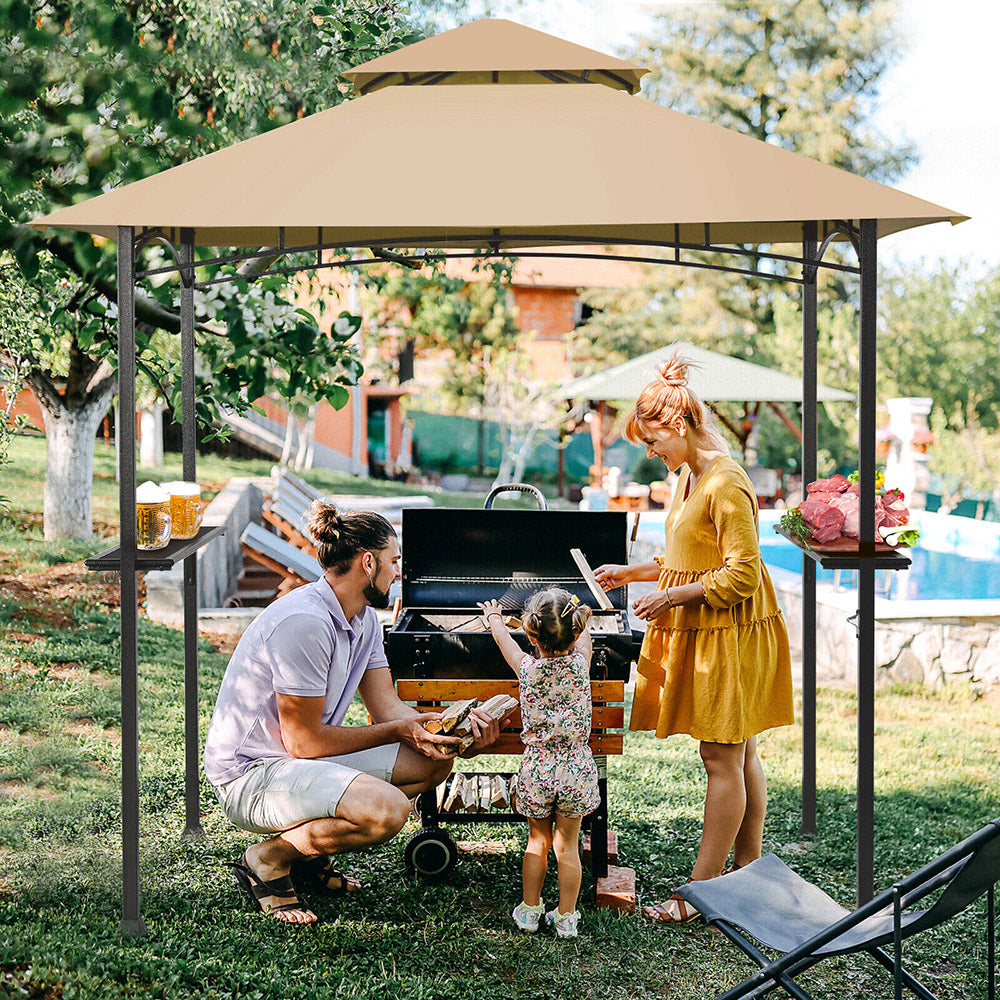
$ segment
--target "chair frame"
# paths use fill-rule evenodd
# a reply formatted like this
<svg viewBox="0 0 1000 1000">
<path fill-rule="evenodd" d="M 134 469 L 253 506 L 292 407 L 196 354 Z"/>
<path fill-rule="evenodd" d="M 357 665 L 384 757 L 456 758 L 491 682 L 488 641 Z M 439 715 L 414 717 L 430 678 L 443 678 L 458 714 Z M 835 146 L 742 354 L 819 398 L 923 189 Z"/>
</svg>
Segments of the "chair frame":
<svg viewBox="0 0 1000 1000">
<path fill-rule="evenodd" d="M 938 1000 L 929 990 L 902 967 L 902 939 L 944 922 L 961 911 L 985 893 L 986 897 L 988 1000 L 996 1000 L 996 957 L 995 884 L 1000 878 L 1000 863 L 987 876 L 988 884 L 969 898 L 963 898 L 961 877 L 986 850 L 1000 843 L 1000 819 L 997 819 L 906 878 L 774 961 L 769 960 L 736 925 L 719 916 L 708 921 L 762 968 L 735 987 L 717 996 L 717 1000 L 735 1000 L 752 994 L 756 999 L 780 987 L 797 1000 L 812 1000 L 811 996 L 794 981 L 794 977 L 826 958 L 856 951 L 865 951 L 893 974 L 894 1000 L 901 1000 L 903 985 L 923 1000 Z M 889 907 L 893 909 L 892 955 L 888 954 L 880 944 L 888 944 L 887 936 L 876 938 L 868 945 L 817 955 L 815 951 L 866 919 Z M 945 890 L 930 908 L 906 927 L 901 924 L 903 911 L 943 886 Z"/>
</svg>

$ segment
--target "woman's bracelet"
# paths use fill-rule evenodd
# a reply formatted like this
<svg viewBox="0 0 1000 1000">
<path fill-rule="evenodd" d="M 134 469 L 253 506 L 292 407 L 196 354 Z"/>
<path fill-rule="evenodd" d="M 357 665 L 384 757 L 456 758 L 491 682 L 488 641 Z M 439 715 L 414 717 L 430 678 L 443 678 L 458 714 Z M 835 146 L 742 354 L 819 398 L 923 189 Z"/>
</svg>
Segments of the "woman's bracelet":
<svg viewBox="0 0 1000 1000">
<path fill-rule="evenodd" d="M 491 617 L 495 616 L 500 618 L 501 622 L 503 621 L 503 617 L 501 613 L 495 611 L 486 615 L 487 623 Z"/>
<path fill-rule="evenodd" d="M 668 607 L 675 607 L 674 601 L 670 598 L 670 587 L 668 586 L 665 591 L 665 595 Z"/>
</svg>

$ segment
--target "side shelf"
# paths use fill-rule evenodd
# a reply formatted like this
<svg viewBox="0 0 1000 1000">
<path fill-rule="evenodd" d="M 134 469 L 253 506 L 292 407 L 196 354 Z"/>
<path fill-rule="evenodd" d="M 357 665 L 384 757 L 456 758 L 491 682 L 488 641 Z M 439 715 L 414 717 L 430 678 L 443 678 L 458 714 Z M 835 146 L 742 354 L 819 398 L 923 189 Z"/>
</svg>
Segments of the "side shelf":
<svg viewBox="0 0 1000 1000">
<path fill-rule="evenodd" d="M 781 527 L 775 526 L 775 532 L 793 543 L 807 555 L 825 569 L 858 569 L 864 566 L 874 565 L 876 569 L 901 570 L 908 568 L 912 561 L 910 557 L 898 549 L 881 542 L 875 543 L 873 555 L 862 555 L 858 543 L 849 539 L 839 539 L 834 543 L 825 544 L 801 542 Z"/>
<path fill-rule="evenodd" d="M 174 565 L 191 555 L 214 538 L 226 532 L 225 525 L 210 527 L 202 527 L 193 538 L 172 540 L 162 549 L 150 551 L 142 550 L 136 552 L 136 569 L 144 571 L 149 570 L 169 570 Z M 86 569 L 94 571 L 116 571 L 121 569 L 121 546 L 116 546 L 85 560 Z"/>
</svg>

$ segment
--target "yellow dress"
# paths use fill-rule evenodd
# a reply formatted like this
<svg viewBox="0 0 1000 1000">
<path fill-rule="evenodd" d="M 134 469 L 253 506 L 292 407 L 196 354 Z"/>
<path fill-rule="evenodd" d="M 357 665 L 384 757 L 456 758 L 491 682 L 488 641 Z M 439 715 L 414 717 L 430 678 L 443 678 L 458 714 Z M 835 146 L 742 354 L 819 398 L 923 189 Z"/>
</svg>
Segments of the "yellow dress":
<svg viewBox="0 0 1000 1000">
<path fill-rule="evenodd" d="M 638 664 L 638 674 L 629 730 L 654 730 L 659 738 L 682 732 L 704 742 L 738 743 L 767 729 L 793 723 L 790 653 L 786 627 L 759 549 L 757 503 L 751 482 L 742 468 L 728 456 L 715 460 L 685 499 L 691 470 L 683 471 L 665 522 L 666 543 L 657 590 L 701 580 L 708 602 L 668 608 L 648 625 Z"/>
</svg>

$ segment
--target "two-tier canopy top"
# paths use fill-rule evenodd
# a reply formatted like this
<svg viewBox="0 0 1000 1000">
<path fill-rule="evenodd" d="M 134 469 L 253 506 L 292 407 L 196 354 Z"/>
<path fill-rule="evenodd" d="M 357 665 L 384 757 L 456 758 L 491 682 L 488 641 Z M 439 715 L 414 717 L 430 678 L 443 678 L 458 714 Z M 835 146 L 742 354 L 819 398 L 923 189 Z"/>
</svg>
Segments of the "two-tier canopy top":
<svg viewBox="0 0 1000 1000">
<path fill-rule="evenodd" d="M 364 96 L 36 220 L 32 225 L 75 229 L 115 239 L 118 226 L 160 231 L 173 240 L 187 227 L 199 246 L 421 246 L 510 248 L 588 243 L 677 244 L 750 244 L 801 242 L 804 222 L 817 222 L 819 239 L 853 220 L 877 219 L 879 236 L 937 221 L 961 222 L 966 216 L 825 164 L 632 96 L 644 69 L 508 21 L 486 19 L 440 35 L 358 67 L 349 74 Z"/>
</svg>

